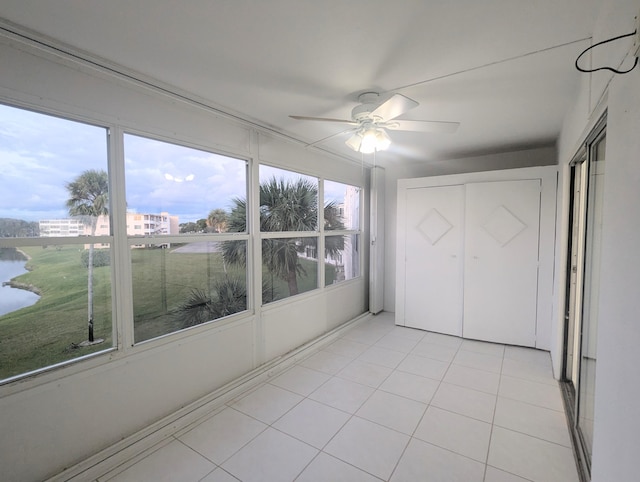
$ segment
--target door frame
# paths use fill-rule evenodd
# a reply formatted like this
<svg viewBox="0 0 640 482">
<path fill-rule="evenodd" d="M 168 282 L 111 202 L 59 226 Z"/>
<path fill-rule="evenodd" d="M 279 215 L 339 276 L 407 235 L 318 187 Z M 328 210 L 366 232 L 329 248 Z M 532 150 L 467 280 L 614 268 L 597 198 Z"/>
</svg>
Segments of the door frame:
<svg viewBox="0 0 640 482">
<path fill-rule="evenodd" d="M 561 385 L 568 424 L 580 473 L 581 480 L 590 481 L 591 461 L 585 447 L 585 441 L 578 427 L 579 414 L 582 347 L 582 327 L 584 304 L 585 279 L 584 275 L 589 261 L 586 256 L 586 241 L 588 230 L 588 214 L 589 196 L 592 195 L 590 183 L 594 159 L 594 148 L 606 135 L 607 113 L 605 112 L 587 135 L 584 142 L 569 164 L 571 177 L 569 192 L 569 210 L 566 246 L 565 286 L 563 344 L 563 354 L 561 374 Z M 571 297 L 572 272 L 577 269 L 576 277 L 575 296 Z M 572 232 L 577 227 L 578 238 L 574 239 Z M 579 168 L 580 176 L 575 175 Z M 573 252 L 577 253 L 574 260 Z"/>
</svg>

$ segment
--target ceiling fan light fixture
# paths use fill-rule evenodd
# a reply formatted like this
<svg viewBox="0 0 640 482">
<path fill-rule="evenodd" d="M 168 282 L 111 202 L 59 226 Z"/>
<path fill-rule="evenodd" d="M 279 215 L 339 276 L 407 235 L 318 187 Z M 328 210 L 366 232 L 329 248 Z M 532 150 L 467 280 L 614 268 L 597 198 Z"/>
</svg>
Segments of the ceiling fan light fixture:
<svg viewBox="0 0 640 482">
<path fill-rule="evenodd" d="M 362 140 L 358 150 L 362 153 L 369 154 L 378 151 L 382 151 L 388 149 L 391 143 L 391 139 L 385 131 L 384 129 L 377 127 L 371 127 L 363 132 L 361 135 Z"/>
<path fill-rule="evenodd" d="M 377 129 L 376 136 L 376 149 L 379 151 L 387 150 L 391 144 L 391 139 L 387 133 L 384 129 Z"/>
<path fill-rule="evenodd" d="M 362 153 L 368 154 L 372 153 L 376 150 L 377 144 L 376 129 L 370 128 L 365 131 L 362 135 L 362 140 L 359 151 Z"/>
<path fill-rule="evenodd" d="M 382 151 L 388 149 L 391 143 L 391 139 L 384 129 L 377 127 L 371 127 L 363 131 L 359 131 L 355 133 L 348 139 L 345 142 L 352 150 L 366 154 L 370 154 L 376 151 Z"/>
<path fill-rule="evenodd" d="M 356 132 L 350 138 L 345 141 L 345 144 L 353 150 L 359 153 L 361 145 L 362 141 L 362 136 L 360 133 Z"/>
</svg>

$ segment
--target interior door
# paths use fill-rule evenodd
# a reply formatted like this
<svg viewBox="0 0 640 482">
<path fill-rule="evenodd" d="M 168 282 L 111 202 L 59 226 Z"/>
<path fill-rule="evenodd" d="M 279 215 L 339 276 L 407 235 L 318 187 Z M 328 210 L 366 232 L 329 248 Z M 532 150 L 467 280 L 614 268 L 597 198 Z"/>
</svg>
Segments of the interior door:
<svg viewBox="0 0 640 482">
<path fill-rule="evenodd" d="M 524 346 L 535 346 L 536 334 L 540 196 L 541 188 L 540 179 L 467 184 L 466 194 L 464 298 L 464 324 L 463 337 Z"/>
<path fill-rule="evenodd" d="M 464 185 L 456 185 L 411 189 L 407 189 L 407 201 L 405 265 L 405 326 L 459 336 L 462 334 L 463 283 L 462 279 L 463 261 L 463 245 Z"/>
</svg>

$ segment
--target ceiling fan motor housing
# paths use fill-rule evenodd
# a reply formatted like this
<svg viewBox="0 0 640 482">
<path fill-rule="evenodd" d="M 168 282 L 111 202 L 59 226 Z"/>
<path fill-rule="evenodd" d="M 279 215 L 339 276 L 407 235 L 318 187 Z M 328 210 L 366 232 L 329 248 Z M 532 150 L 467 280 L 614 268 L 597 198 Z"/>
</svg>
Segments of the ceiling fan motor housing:
<svg viewBox="0 0 640 482">
<path fill-rule="evenodd" d="M 373 122 L 382 120 L 382 118 L 373 118 L 372 113 L 379 105 L 379 94 L 374 92 L 367 92 L 362 94 L 358 98 L 358 100 L 361 104 L 357 106 L 353 109 L 351 114 L 353 119 L 359 122 L 367 120 L 371 120 Z"/>
</svg>

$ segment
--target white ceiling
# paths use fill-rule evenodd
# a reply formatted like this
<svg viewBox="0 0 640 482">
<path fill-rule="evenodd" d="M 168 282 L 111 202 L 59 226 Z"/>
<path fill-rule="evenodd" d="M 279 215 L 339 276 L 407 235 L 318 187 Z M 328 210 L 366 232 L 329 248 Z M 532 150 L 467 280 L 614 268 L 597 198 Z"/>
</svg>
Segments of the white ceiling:
<svg viewBox="0 0 640 482">
<path fill-rule="evenodd" d="M 291 120 L 288 114 L 348 118 L 360 92 L 373 90 L 390 94 L 399 92 L 421 103 L 401 118 L 462 122 L 456 134 L 426 134 L 392 131 L 393 147 L 383 155 L 388 160 L 431 161 L 554 144 L 580 78 L 572 63 L 589 42 L 597 12 L 598 0 L 195 0 L 182 2 L 174 0 L 1 0 L 0 17 L 206 99 L 226 110 L 310 143 L 345 129 L 343 125 Z M 319 147 L 355 158 L 360 158 L 344 144 L 345 135 L 321 143 Z"/>
</svg>

